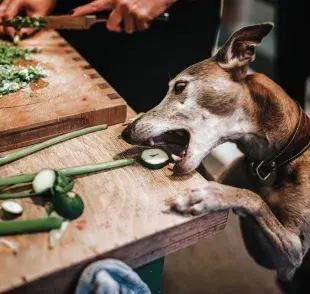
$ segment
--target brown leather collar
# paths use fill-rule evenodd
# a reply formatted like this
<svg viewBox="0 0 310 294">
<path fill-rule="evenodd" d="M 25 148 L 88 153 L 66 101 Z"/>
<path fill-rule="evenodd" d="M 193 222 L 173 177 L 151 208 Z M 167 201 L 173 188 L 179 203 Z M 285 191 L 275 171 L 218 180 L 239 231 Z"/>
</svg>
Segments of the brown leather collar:
<svg viewBox="0 0 310 294">
<path fill-rule="evenodd" d="M 258 178 L 262 180 L 267 180 L 273 171 L 279 167 L 288 164 L 293 161 L 300 156 L 309 148 L 310 144 L 310 119 L 307 115 L 302 109 L 298 103 L 299 111 L 299 118 L 294 132 L 289 140 L 285 146 L 275 155 L 271 159 L 263 161 L 259 163 L 253 162 L 250 165 L 251 169 Z"/>
</svg>

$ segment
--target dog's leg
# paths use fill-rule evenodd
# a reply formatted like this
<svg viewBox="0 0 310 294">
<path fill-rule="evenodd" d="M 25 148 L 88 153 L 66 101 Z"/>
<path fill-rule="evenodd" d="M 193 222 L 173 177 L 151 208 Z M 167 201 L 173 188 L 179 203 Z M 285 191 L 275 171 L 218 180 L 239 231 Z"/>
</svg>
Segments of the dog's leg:
<svg viewBox="0 0 310 294">
<path fill-rule="evenodd" d="M 209 182 L 207 186 L 203 188 L 189 190 L 185 195 L 177 197 L 172 204 L 172 209 L 180 213 L 191 214 L 195 215 L 231 209 L 238 211 L 243 214 L 252 216 L 258 224 L 266 238 L 276 254 L 271 256 L 275 269 L 277 270 L 278 278 L 282 280 L 291 280 L 296 270 L 302 263 L 303 257 L 302 243 L 298 235 L 287 229 L 278 221 L 262 198 L 256 194 L 248 190 L 240 189 L 223 185 L 213 182 Z"/>
</svg>

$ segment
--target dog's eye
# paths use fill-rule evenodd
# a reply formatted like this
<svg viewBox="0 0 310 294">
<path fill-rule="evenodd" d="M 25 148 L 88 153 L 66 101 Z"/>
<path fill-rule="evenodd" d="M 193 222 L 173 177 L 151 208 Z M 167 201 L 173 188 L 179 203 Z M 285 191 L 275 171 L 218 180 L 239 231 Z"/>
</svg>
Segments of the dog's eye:
<svg viewBox="0 0 310 294">
<path fill-rule="evenodd" d="M 177 94 L 179 94 L 183 92 L 183 91 L 186 87 L 188 83 L 184 81 L 178 81 L 180 82 L 176 82 L 176 84 L 174 86 L 174 92 Z"/>
</svg>

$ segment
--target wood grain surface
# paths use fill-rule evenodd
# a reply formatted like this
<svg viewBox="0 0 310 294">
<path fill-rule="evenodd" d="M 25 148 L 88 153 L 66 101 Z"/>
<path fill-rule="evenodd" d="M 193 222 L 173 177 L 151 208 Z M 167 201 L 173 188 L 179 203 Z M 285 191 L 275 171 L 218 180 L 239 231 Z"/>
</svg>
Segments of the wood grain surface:
<svg viewBox="0 0 310 294">
<path fill-rule="evenodd" d="M 54 249 L 48 249 L 48 234 L 44 233 L 11 237 L 7 238 L 20 244 L 21 248 L 19 254 L 15 255 L 7 248 L 0 244 L 0 263 L 2 268 L 0 278 L 0 292 L 26 285 L 12 292 L 17 293 L 68 293 L 82 269 L 92 261 L 105 257 L 119 258 L 134 267 L 141 265 L 194 243 L 201 238 L 211 235 L 224 228 L 228 217 L 226 213 L 207 215 L 199 217 L 182 217 L 168 212 L 167 201 L 183 192 L 186 188 L 204 185 L 206 181 L 197 172 L 185 177 L 175 177 L 169 167 L 156 171 L 150 171 L 137 164 L 131 166 L 76 179 L 75 191 L 81 195 L 85 203 L 85 210 L 83 216 L 70 223 L 69 227 Z M 136 156 L 141 151 L 129 145 L 119 138 L 123 126 L 117 125 L 110 127 L 106 130 L 78 138 L 39 152 L 0 169 L 0 177 L 38 171 L 42 168 L 60 168 L 107 161 L 118 158 Z M 40 199 L 17 200 L 23 205 L 25 213 L 19 218 L 24 219 L 42 217 L 46 215 Z"/>
<path fill-rule="evenodd" d="M 47 72 L 48 77 L 43 79 L 47 83 L 46 87 L 40 88 L 31 93 L 30 87 L 0 98 L 0 151 L 3 151 L 28 145 L 47 139 L 51 137 L 89 126 L 105 123 L 111 125 L 123 122 L 126 118 L 126 103 L 115 91 L 59 34 L 53 31 L 45 31 L 20 43 L 23 47 L 43 49 L 41 53 L 33 54 L 33 59 L 39 63 L 35 66 L 39 66 Z"/>
</svg>

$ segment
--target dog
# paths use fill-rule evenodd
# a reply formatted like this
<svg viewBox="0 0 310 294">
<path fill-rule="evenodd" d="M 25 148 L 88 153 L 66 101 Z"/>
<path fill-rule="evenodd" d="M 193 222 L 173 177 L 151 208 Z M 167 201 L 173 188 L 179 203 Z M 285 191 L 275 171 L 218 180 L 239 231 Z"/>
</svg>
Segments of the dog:
<svg viewBox="0 0 310 294">
<path fill-rule="evenodd" d="M 234 142 L 245 155 L 239 163 L 233 165 L 246 169 L 248 179 L 238 180 L 238 175 L 234 169 L 229 170 L 222 178 L 221 183 L 209 181 L 204 187 L 190 189 L 182 195 L 177 195 L 170 208 L 178 213 L 197 215 L 232 209 L 239 215 L 243 238 L 249 253 L 260 265 L 276 270 L 278 279 L 282 281 L 291 281 L 297 269 L 302 265 L 310 245 L 310 119 L 297 103 L 286 94 L 278 85 L 263 74 L 247 74 L 250 64 L 255 58 L 255 49 L 274 26 L 271 21 L 242 28 L 234 33 L 213 57 L 191 66 L 170 81 L 168 93 L 161 103 L 125 128 L 122 135 L 127 142 L 136 145 L 158 146 L 165 145 L 178 145 L 181 149 L 179 155 L 174 157 L 176 161 L 174 168 L 175 174 L 186 174 L 198 168 L 204 157 L 215 147 L 226 142 Z"/>
</svg>

